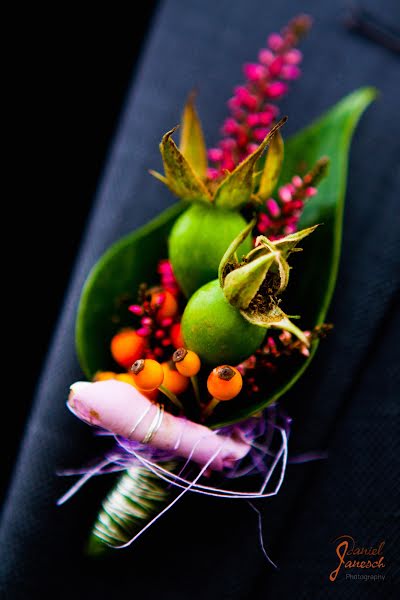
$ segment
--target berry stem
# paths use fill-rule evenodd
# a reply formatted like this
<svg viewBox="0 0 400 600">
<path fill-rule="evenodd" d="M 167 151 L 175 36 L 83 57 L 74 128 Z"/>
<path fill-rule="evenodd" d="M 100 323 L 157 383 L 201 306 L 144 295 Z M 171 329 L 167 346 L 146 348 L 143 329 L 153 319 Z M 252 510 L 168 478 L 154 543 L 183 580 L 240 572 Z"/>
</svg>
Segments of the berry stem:
<svg viewBox="0 0 400 600">
<path fill-rule="evenodd" d="M 170 401 L 178 408 L 182 411 L 184 411 L 184 408 L 182 404 L 176 395 L 171 392 L 168 388 L 161 384 L 158 388 L 165 396 L 167 396 Z"/>
<path fill-rule="evenodd" d="M 200 393 L 197 376 L 195 374 L 195 376 L 190 377 L 193 388 L 193 389 L 197 404 L 200 406 L 201 406 L 201 402 Z"/>
<path fill-rule="evenodd" d="M 202 415 L 204 419 L 211 415 L 214 410 L 219 403 L 220 401 L 216 398 L 213 397 L 209 403 L 204 407 L 203 411 L 203 415 Z"/>
</svg>

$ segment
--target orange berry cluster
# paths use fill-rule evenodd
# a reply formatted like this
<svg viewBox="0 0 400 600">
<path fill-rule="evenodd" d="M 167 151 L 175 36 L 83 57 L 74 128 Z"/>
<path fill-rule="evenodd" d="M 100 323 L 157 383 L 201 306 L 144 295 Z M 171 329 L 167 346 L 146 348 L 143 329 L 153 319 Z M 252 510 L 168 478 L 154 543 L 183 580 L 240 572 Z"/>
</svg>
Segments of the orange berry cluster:
<svg viewBox="0 0 400 600">
<path fill-rule="evenodd" d="M 107 379 L 116 379 L 132 385 L 153 401 L 156 397 L 159 390 L 177 395 L 186 392 L 190 382 L 190 378 L 194 378 L 200 371 L 201 363 L 199 356 L 194 352 L 181 346 L 175 351 L 171 361 L 160 363 L 153 359 L 145 358 L 137 358 L 130 367 L 129 373 L 117 374 L 110 372 L 101 372 L 96 375 L 95 381 L 101 381 Z M 207 379 L 207 388 L 212 397 L 212 406 L 215 407 L 218 402 L 232 399 L 240 393 L 243 383 L 242 376 L 238 369 L 229 365 L 220 365 L 212 370 Z"/>
</svg>

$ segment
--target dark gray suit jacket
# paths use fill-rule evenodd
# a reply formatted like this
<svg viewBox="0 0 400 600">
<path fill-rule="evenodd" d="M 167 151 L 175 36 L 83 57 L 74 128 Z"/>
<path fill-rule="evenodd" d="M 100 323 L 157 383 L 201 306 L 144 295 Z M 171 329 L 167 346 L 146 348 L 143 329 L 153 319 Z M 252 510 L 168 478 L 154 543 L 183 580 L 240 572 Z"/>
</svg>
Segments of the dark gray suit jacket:
<svg viewBox="0 0 400 600">
<path fill-rule="evenodd" d="M 395 303 L 399 285 L 399 122 L 399 58 L 384 48 L 348 32 L 342 25 L 344 3 L 249 0 L 245 2 L 194 0 L 190 2 L 162 1 L 141 64 L 131 87 L 82 244 L 24 438 L 2 516 L 0 536 L 2 586 L 8 599 L 41 597 L 92 599 L 118 598 L 264 599 L 393 598 L 399 531 L 396 527 L 396 494 L 399 490 L 398 465 L 398 397 L 399 369 L 394 357 L 398 349 L 399 316 Z M 254 59 L 267 34 L 278 29 L 300 10 L 315 16 L 314 30 L 304 44 L 304 75 L 281 107 L 290 117 L 286 134 L 301 128 L 349 92 L 362 85 L 377 85 L 382 94 L 362 119 L 355 136 L 350 159 L 342 257 L 337 288 L 329 317 L 335 324 L 334 333 L 324 342 L 309 371 L 291 393 L 289 406 L 295 420 L 293 449 L 329 449 L 329 459 L 320 463 L 290 466 L 280 496 L 260 504 L 266 548 L 280 569 L 273 571 L 259 550 L 256 514 L 245 504 L 189 496 L 128 551 L 117 551 L 102 563 L 83 558 L 81 550 L 108 480 L 95 481 L 63 508 L 55 508 L 55 502 L 69 482 L 56 476 L 56 470 L 83 464 L 101 450 L 101 443 L 94 444 L 91 431 L 68 413 L 64 405 L 69 383 L 81 377 L 74 349 L 74 318 L 81 288 L 90 268 L 109 244 L 157 214 L 173 200 L 146 171 L 159 165 L 158 144 L 161 134 L 178 122 L 180 111 L 189 89 L 200 88 L 199 105 L 209 144 L 216 141 L 216 132 L 225 115 L 224 103 L 241 77 L 241 63 Z M 327 579 L 336 562 L 332 540 L 340 534 L 351 534 L 364 547 L 385 540 L 386 582 L 339 580 L 333 584 Z M 371 3 L 389 22 L 400 16 L 396 2 Z"/>
</svg>

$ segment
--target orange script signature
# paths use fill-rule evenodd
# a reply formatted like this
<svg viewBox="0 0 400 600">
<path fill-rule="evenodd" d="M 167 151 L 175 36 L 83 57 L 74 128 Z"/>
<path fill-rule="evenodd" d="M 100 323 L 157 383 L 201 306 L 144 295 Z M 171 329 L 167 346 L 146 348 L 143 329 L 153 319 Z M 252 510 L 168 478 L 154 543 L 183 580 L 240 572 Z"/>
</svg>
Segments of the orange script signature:
<svg viewBox="0 0 400 600">
<path fill-rule="evenodd" d="M 372 547 L 364 547 L 358 546 L 354 538 L 349 535 L 341 535 L 332 542 L 336 544 L 336 554 L 339 560 L 337 567 L 330 573 L 329 577 L 330 581 L 334 582 L 342 568 L 347 569 L 380 569 L 385 568 L 383 550 L 385 544 L 384 540 L 376 546 Z M 360 558 L 362 557 L 369 557 L 367 558 Z"/>
</svg>

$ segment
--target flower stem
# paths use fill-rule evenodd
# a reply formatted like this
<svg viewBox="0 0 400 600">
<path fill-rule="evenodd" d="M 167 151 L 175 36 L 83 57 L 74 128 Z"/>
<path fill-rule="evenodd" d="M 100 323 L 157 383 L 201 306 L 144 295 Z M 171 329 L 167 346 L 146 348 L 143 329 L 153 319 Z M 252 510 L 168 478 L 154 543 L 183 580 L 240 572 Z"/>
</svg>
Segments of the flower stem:
<svg viewBox="0 0 400 600">
<path fill-rule="evenodd" d="M 160 385 L 158 389 L 166 396 L 167 396 L 172 403 L 178 408 L 182 411 L 184 411 L 184 408 L 182 404 L 176 395 L 174 394 L 167 388 L 163 385 Z"/>
<path fill-rule="evenodd" d="M 203 418 L 206 418 L 211 415 L 214 410 L 219 403 L 220 402 L 218 399 L 214 398 L 212 398 L 210 402 L 206 405 L 203 411 Z"/>
<path fill-rule="evenodd" d="M 201 407 L 201 403 L 200 392 L 197 377 L 198 376 L 192 376 L 191 379 L 190 377 L 193 388 L 193 389 L 197 404 Z"/>
</svg>

